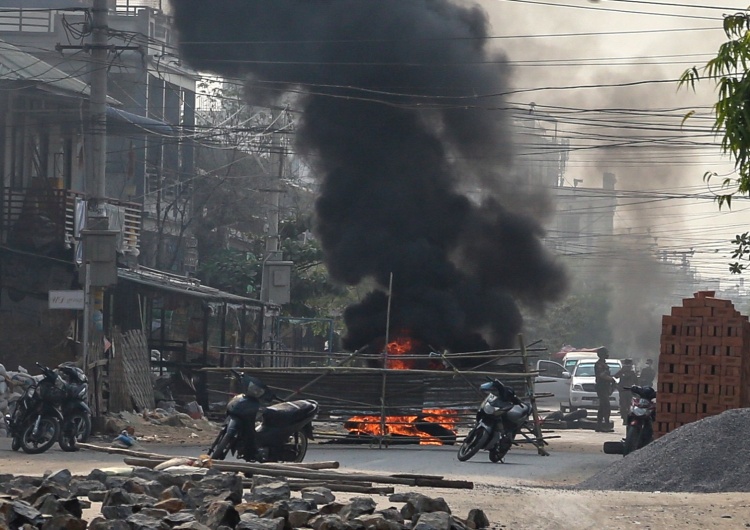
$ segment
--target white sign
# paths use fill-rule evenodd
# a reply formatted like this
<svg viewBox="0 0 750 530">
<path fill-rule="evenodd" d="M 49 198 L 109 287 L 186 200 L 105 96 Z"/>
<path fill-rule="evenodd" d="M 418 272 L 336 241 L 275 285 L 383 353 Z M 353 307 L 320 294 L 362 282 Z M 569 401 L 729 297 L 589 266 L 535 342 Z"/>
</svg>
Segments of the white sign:
<svg viewBox="0 0 750 530">
<path fill-rule="evenodd" d="M 49 309 L 67 309 L 84 310 L 84 290 L 53 291 L 49 291 Z"/>
</svg>

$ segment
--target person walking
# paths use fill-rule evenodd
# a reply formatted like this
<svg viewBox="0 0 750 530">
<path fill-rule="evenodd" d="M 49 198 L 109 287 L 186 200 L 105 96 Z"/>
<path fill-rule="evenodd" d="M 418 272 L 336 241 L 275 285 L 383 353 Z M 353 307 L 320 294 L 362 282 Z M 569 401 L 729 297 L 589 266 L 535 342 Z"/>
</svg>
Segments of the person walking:
<svg viewBox="0 0 750 530">
<path fill-rule="evenodd" d="M 639 378 L 639 382 L 640 386 L 644 386 L 653 387 L 654 381 L 656 374 L 655 370 L 653 367 L 653 359 L 646 359 L 645 366 L 641 369 Z"/>
<path fill-rule="evenodd" d="M 608 357 L 608 350 L 601 347 L 597 353 L 598 359 L 595 365 L 595 386 L 598 399 L 597 422 L 595 431 L 600 432 L 614 432 L 610 427 L 610 418 L 611 412 L 610 397 L 614 388 L 615 381 L 610 372 L 610 369 L 606 361 Z"/>
<path fill-rule="evenodd" d="M 617 384 L 619 395 L 619 412 L 624 425 L 626 424 L 632 399 L 632 392 L 629 388 L 638 383 L 638 376 L 635 371 L 632 359 L 624 359 L 621 369 L 612 376 L 619 381 Z"/>
</svg>

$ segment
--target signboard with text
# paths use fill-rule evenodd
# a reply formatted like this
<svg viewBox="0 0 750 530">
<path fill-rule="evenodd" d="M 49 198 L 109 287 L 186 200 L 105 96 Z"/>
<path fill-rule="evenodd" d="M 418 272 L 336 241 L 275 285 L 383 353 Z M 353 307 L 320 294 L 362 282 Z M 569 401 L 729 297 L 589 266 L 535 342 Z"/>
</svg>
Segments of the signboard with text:
<svg viewBox="0 0 750 530">
<path fill-rule="evenodd" d="M 63 309 L 84 310 L 84 290 L 51 290 L 49 293 L 49 309 Z"/>
</svg>

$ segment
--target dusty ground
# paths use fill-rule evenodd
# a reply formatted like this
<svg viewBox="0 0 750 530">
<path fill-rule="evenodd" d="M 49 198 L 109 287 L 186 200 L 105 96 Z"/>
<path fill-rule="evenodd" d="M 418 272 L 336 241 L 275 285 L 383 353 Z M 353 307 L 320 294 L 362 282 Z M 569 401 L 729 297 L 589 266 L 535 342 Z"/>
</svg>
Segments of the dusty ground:
<svg viewBox="0 0 750 530">
<path fill-rule="evenodd" d="M 744 493 L 693 494 L 647 492 L 609 492 L 572 490 L 568 487 L 586 478 L 593 472 L 582 468 L 579 476 L 570 476 L 563 480 L 538 481 L 520 486 L 502 478 L 502 465 L 498 465 L 497 479 L 487 483 L 477 483 L 474 490 L 434 489 L 422 488 L 418 490 L 426 495 L 445 498 L 456 515 L 465 516 L 470 509 L 477 507 L 485 510 L 494 528 L 521 529 L 597 530 L 602 529 L 672 529 L 689 530 L 750 528 L 750 497 Z M 200 419 L 181 427 L 155 424 L 142 418 L 129 417 L 139 439 L 150 443 L 179 444 L 208 447 L 220 426 Z M 600 453 L 603 441 L 620 439 L 622 427 L 618 426 L 615 433 L 608 434 L 574 430 L 554 432 L 561 438 L 550 440 L 551 453 L 568 451 Z M 385 497 L 379 497 L 379 504 L 384 507 L 391 505 Z M 513 451 L 536 451 L 529 448 L 513 448 Z M 347 498 L 346 494 L 336 494 L 339 501 Z M 613 455 L 613 460 L 621 457 Z"/>
</svg>

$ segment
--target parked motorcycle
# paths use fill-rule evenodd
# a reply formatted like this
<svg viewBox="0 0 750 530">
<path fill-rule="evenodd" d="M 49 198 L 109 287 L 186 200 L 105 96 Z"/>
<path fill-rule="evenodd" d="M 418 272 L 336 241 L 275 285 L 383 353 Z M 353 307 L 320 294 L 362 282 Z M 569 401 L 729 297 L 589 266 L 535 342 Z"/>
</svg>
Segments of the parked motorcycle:
<svg viewBox="0 0 750 530">
<path fill-rule="evenodd" d="M 245 391 L 228 402 L 225 423 L 207 453 L 216 460 L 223 460 L 230 451 L 237 457 L 248 461 L 269 462 L 301 462 L 305 457 L 309 440 L 313 438 L 312 422 L 318 411 L 318 402 L 310 400 L 283 401 L 275 405 L 268 405 L 275 400 L 279 400 L 262 381 L 232 369 L 232 373 Z M 263 420 L 256 426 L 256 419 L 259 411 Z M 254 444 L 251 438 L 254 430 Z"/>
<path fill-rule="evenodd" d="M 42 378 L 31 383 L 25 390 L 21 398 L 16 401 L 11 412 L 5 419 L 12 437 L 11 447 L 15 450 L 21 449 L 28 454 L 38 454 L 46 451 L 59 440 L 61 425 L 63 417 L 59 407 L 65 395 L 65 383 L 56 372 L 37 363 L 42 372 Z"/>
<path fill-rule="evenodd" d="M 618 442 L 605 442 L 603 449 L 606 454 L 620 454 L 627 455 L 649 444 L 653 439 L 653 425 L 655 421 L 656 405 L 656 392 L 652 387 L 635 385 L 630 387 L 624 387 L 624 390 L 631 390 L 633 396 L 627 419 L 625 438 Z"/>
<path fill-rule="evenodd" d="M 71 363 L 61 363 L 55 370 L 65 383 L 65 396 L 60 405 L 63 418 L 59 443 L 60 447 L 65 451 L 77 451 L 77 442 L 86 442 L 91 434 L 92 424 L 92 413 L 88 405 L 88 387 L 87 378 L 82 369 Z"/>
<path fill-rule="evenodd" d="M 532 406 L 520 400 L 512 389 L 504 385 L 499 380 L 495 379 L 482 384 L 480 388 L 488 394 L 480 406 L 476 416 L 476 422 L 465 438 L 458 452 L 458 460 L 467 461 L 483 448 L 489 450 L 489 457 L 492 462 L 498 462 L 502 461 L 514 442 L 516 436 L 520 431 L 532 412 Z"/>
</svg>

